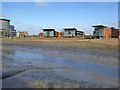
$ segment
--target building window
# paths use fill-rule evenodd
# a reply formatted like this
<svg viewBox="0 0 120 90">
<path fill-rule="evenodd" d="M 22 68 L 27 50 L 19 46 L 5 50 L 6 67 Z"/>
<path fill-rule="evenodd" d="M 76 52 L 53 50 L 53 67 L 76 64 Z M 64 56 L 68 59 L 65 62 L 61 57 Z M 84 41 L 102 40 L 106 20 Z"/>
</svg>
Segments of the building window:
<svg viewBox="0 0 120 90">
<path fill-rule="evenodd" d="M 71 32 L 67 32 L 70 34 L 71 34 Z"/>
</svg>

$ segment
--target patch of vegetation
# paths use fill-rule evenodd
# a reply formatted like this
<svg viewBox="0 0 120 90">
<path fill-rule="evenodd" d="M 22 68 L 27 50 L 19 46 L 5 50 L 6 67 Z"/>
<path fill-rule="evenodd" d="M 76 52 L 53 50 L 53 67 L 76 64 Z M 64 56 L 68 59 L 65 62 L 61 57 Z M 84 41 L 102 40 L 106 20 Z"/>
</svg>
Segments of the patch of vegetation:
<svg viewBox="0 0 120 90">
<path fill-rule="evenodd" d="M 49 40 L 43 39 L 3 39 L 2 42 L 2 44 L 17 44 L 32 45 L 39 45 L 47 47 L 48 46 L 62 47 L 75 48 L 85 48 L 92 49 L 107 50 L 118 50 L 118 46 L 119 46 L 118 43 L 119 40 L 117 39 L 98 39 L 90 40 L 82 39 L 84 40 L 78 39 L 59 39 L 61 40 L 54 39 L 56 40 L 52 39 L 47 39 Z"/>
<path fill-rule="evenodd" d="M 49 88 L 49 87 L 41 83 L 38 83 L 36 82 L 32 85 L 36 88 L 46 88 L 46 90 L 50 89 Z"/>
</svg>

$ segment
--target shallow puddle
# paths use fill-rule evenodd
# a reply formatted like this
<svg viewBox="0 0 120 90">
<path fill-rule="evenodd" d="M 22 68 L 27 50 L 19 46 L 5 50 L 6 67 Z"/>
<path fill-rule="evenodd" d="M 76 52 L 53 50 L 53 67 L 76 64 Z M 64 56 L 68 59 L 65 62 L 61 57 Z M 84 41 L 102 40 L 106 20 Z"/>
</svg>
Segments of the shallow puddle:
<svg viewBox="0 0 120 90">
<path fill-rule="evenodd" d="M 47 62 L 57 65 L 64 67 L 70 68 L 78 70 L 82 70 L 90 72 L 96 72 L 94 73 L 102 74 L 114 77 L 118 77 L 118 68 L 116 67 L 99 64 L 96 64 L 85 62 L 78 61 L 74 60 L 70 60 L 62 58 L 54 57 L 46 56 L 37 54 L 31 53 L 20 51 L 15 51 L 14 54 L 15 56 L 28 59 L 41 60 L 39 61 Z"/>
</svg>

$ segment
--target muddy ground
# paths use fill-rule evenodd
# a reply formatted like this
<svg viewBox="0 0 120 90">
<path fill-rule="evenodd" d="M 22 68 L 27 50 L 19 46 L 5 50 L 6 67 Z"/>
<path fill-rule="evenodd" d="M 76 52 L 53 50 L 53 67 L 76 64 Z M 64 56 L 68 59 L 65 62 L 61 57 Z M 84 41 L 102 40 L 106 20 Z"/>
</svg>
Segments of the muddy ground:
<svg viewBox="0 0 120 90">
<path fill-rule="evenodd" d="M 3 74 L 2 72 L 3 77 L 1 76 L 2 78 L 3 88 L 54 88 L 114 88 L 118 87 L 118 52 L 117 50 L 109 51 L 105 51 L 97 49 L 93 49 L 73 48 L 58 46 L 31 45 L 15 44 L 3 44 L 2 47 L 2 64 Z"/>
</svg>

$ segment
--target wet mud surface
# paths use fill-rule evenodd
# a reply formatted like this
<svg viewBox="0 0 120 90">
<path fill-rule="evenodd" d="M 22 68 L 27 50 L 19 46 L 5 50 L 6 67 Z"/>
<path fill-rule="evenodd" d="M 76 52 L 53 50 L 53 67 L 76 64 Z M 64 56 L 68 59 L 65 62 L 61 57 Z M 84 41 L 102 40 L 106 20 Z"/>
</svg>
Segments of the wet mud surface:
<svg viewBox="0 0 120 90">
<path fill-rule="evenodd" d="M 114 88 L 118 87 L 118 66 L 117 68 L 118 62 L 118 58 L 117 60 L 118 53 L 117 51 L 113 51 L 109 52 L 110 51 L 104 51 L 88 49 L 77 49 L 73 48 L 55 47 L 50 46 L 24 45 L 3 45 L 2 50 L 3 50 L 2 55 L 2 70 L 3 68 L 2 74 L 3 76 L 0 75 L 0 77 L 2 77 L 3 88 L 39 88 L 45 86 L 43 87 L 56 88 L 106 88 Z"/>
</svg>

